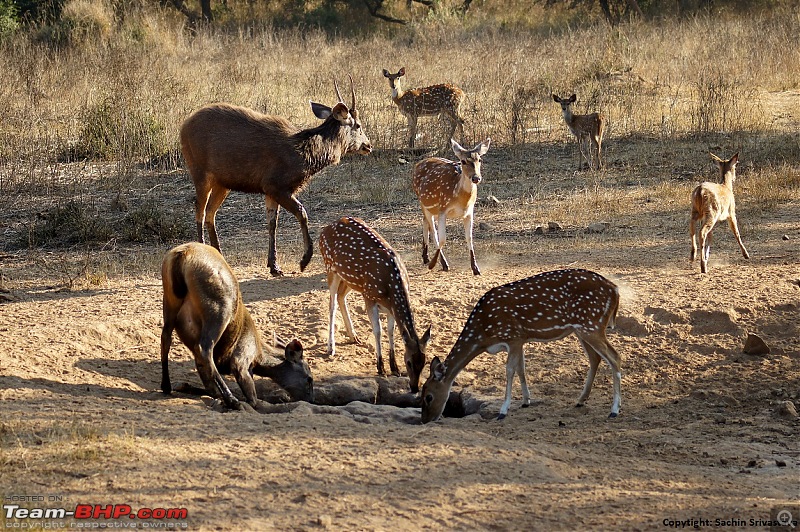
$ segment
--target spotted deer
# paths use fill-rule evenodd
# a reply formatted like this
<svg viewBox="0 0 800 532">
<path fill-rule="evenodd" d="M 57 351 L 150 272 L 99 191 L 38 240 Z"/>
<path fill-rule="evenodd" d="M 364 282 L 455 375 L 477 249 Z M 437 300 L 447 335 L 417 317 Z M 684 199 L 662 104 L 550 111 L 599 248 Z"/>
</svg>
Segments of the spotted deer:
<svg viewBox="0 0 800 532">
<path fill-rule="evenodd" d="M 242 107 L 221 103 L 208 105 L 192 114 L 182 125 L 180 135 L 182 152 L 196 190 L 196 221 L 198 241 L 204 242 L 203 227 L 207 229 L 212 247 L 220 249 L 215 223 L 216 213 L 231 190 L 265 195 L 268 223 L 269 245 L 267 264 L 273 277 L 283 274 L 276 260 L 276 233 L 279 211 L 282 207 L 295 216 L 299 222 L 304 242 L 305 252 L 300 262 L 301 272 L 309 263 L 314 251 L 309 233 L 307 212 L 296 196 L 316 173 L 331 165 L 337 165 L 346 153 L 368 154 L 373 149 L 361 125 L 351 77 L 352 102 L 349 108 L 344 102 L 334 79 L 334 85 L 338 103 L 332 108 L 316 102 L 310 102 L 313 113 L 324 122 L 316 127 L 300 130 L 281 117 L 266 115 Z"/>
<path fill-rule="evenodd" d="M 443 411 L 454 380 L 462 369 L 473 359 L 484 352 L 495 354 L 501 351 L 507 351 L 505 399 L 499 411 L 498 419 L 502 419 L 507 415 L 511 402 L 512 383 L 515 373 L 519 375 L 523 396 L 523 407 L 530 405 L 530 394 L 526 383 L 523 345 L 529 341 L 550 342 L 575 333 L 589 360 L 589 369 L 583 390 L 576 404 L 581 407 L 589 396 L 600 360 L 604 360 L 611 366 L 613 382 L 613 399 L 610 417 L 617 417 L 621 406 L 620 385 L 621 378 L 620 357 L 606 338 L 605 327 L 614 325 L 619 303 L 618 287 L 599 274 L 579 268 L 547 272 L 493 288 L 480 298 L 468 318 L 454 346 L 444 361 L 435 356 L 430 365 L 430 375 L 422 389 L 422 423 L 438 420 Z"/>
<path fill-rule="evenodd" d="M 596 156 L 597 168 L 602 168 L 601 148 L 605 124 L 603 116 L 599 113 L 577 115 L 573 113 L 572 107 L 576 100 L 576 95 L 572 94 L 569 98 L 563 99 L 552 93 L 554 101 L 560 104 L 564 120 L 571 132 L 575 136 L 578 143 L 578 170 L 582 168 L 582 159 L 586 158 L 589 169 L 595 168 L 592 161 Z M 582 149 L 586 143 L 586 154 Z"/>
<path fill-rule="evenodd" d="M 430 326 L 422 336 L 418 336 L 409 296 L 407 271 L 400 258 L 388 243 L 362 220 L 351 217 L 343 217 L 322 230 L 319 241 L 320 251 L 325 264 L 330 294 L 330 315 L 328 345 L 328 355 L 335 355 L 335 316 L 338 304 L 340 308 L 348 337 L 356 343 L 361 343 L 353 328 L 346 301 L 347 294 L 351 291 L 360 292 L 364 298 L 366 310 L 373 329 L 378 375 L 385 375 L 381 346 L 381 327 L 379 311 L 383 310 L 387 315 L 387 328 L 390 368 L 392 375 L 400 375 L 395 359 L 394 342 L 394 328 L 396 323 L 400 330 L 405 347 L 404 358 L 412 392 L 418 392 L 420 375 L 425 365 L 425 350 L 431 335 Z"/>
<path fill-rule="evenodd" d="M 242 407 L 220 374 L 233 374 L 248 403 L 254 408 L 258 403 L 253 375 L 269 377 L 284 388 L 294 400 L 313 401 L 314 392 L 311 372 L 304 358 L 302 346 L 296 339 L 285 346 L 285 356 L 281 359 L 269 354 L 247 308 L 243 304 L 238 282 L 233 272 L 221 254 L 214 247 L 192 242 L 175 247 L 166 254 L 162 264 L 163 304 L 163 325 L 161 337 L 162 390 L 166 395 L 172 392 L 168 364 L 168 355 L 171 347 L 173 331 L 177 331 L 179 337 L 192 353 L 206 393 L 213 396 L 220 395 L 227 407 L 235 409 Z M 181 391 L 198 391 L 190 386 Z"/>
<path fill-rule="evenodd" d="M 393 100 L 401 112 L 408 119 L 409 137 L 408 147 L 413 148 L 415 143 L 418 117 L 427 116 L 445 115 L 450 123 L 451 129 L 448 138 L 452 138 L 458 128 L 462 138 L 464 121 L 460 114 L 460 108 L 464 100 L 465 95 L 462 89 L 452 84 L 439 84 L 431 86 L 411 89 L 405 91 L 400 87 L 399 79 L 406 75 L 404 66 L 396 74 L 392 74 L 387 70 L 383 68 L 383 75 L 388 78 Z"/>
<path fill-rule="evenodd" d="M 491 142 L 488 138 L 468 151 L 451 139 L 452 149 L 459 162 L 437 157 L 426 158 L 415 165 L 412 175 L 412 186 L 420 202 L 423 215 L 423 238 L 422 255 L 423 263 L 428 265 L 431 270 L 439 260 L 444 271 L 449 271 L 449 265 L 442 251 L 446 240 L 446 218 L 462 218 L 466 242 L 473 273 L 477 276 L 481 273 L 476 261 L 472 238 L 474 205 L 477 197 L 477 185 L 482 181 L 481 168 L 481 159 L 488 151 Z M 432 235 L 436 250 L 432 260 L 428 260 L 428 245 Z"/>
<path fill-rule="evenodd" d="M 694 189 L 691 195 L 692 208 L 690 218 L 691 249 L 690 256 L 690 261 L 694 262 L 697 252 L 697 240 L 699 237 L 701 272 L 706 274 L 712 238 L 712 232 L 716 223 L 727 219 L 731 230 L 736 239 L 744 258 L 749 259 L 749 255 L 741 239 L 735 211 L 735 202 L 733 187 L 736 177 L 736 166 L 739 160 L 738 152 L 726 161 L 713 154 L 709 154 L 719 166 L 723 184 L 703 182 Z"/>
</svg>

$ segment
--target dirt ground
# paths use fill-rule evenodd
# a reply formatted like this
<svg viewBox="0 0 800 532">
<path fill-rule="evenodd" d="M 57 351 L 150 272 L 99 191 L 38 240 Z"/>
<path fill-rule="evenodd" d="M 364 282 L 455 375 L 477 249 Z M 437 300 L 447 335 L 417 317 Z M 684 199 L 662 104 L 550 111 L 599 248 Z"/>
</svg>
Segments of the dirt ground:
<svg viewBox="0 0 800 532">
<path fill-rule="evenodd" d="M 3 302 L 0 306 L 0 483 L 5 505 L 74 509 L 78 504 L 187 509 L 187 517 L 157 523 L 199 530 L 396 530 L 657 529 L 686 526 L 769 529 L 764 523 L 784 508 L 800 519 L 800 422 L 791 407 L 800 401 L 800 200 L 795 197 L 768 211 L 748 206 L 748 197 L 738 195 L 742 234 L 752 259 L 744 261 L 727 227 L 718 228 L 708 276 L 688 262 L 688 193 L 696 181 L 713 175 L 705 144 L 672 165 L 650 166 L 610 138 L 602 190 L 613 190 L 624 210 L 595 212 L 589 202 L 577 203 L 592 175 L 572 171 L 573 144 L 493 149 L 487 157 L 480 197 L 490 192 L 501 200 L 500 207 L 477 207 L 476 254 L 484 275 L 472 276 L 460 229 L 451 222 L 448 245 L 451 272 L 428 271 L 419 260 L 419 213 L 412 201 L 356 202 L 333 192 L 354 177 L 371 172 L 370 160 L 351 158 L 321 175 L 303 195 L 315 236 L 323 225 L 346 213 L 362 217 L 394 244 L 408 266 L 413 307 L 418 325 L 434 327 L 428 356 L 446 356 L 474 303 L 490 287 L 544 271 L 567 267 L 591 268 L 615 281 L 623 294 L 617 327 L 608 337 L 623 357 L 622 415 L 610 420 L 611 377 L 603 364 L 586 408 L 575 408 L 588 365 L 575 337 L 526 347 L 527 371 L 533 402 L 523 410 L 518 382 L 508 418 L 495 421 L 505 383 L 505 354 L 479 356 L 457 379 L 458 386 L 489 400 L 481 413 L 422 426 L 386 407 L 318 410 L 306 404 L 282 414 L 218 413 L 197 397 L 160 393 L 161 288 L 158 267 L 167 245 L 117 247 L 139 265 L 87 288 L 65 290 L 53 265 L 73 251 L 10 251 L 3 254 Z M 271 279 L 265 267 L 264 203 L 257 197 L 232 194 L 218 215 L 222 244 L 240 281 L 246 304 L 264 333 L 302 339 L 318 386 L 347 377 L 373 379 L 375 367 L 368 322 L 359 295 L 351 296 L 351 308 L 363 345 L 352 345 L 338 332 L 337 358 L 326 359 L 328 293 L 318 249 L 307 272 L 297 272 L 299 229 L 285 214 L 279 229 L 279 258 L 287 276 Z M 183 171 L 141 179 L 143 190 L 162 183 L 166 200 L 181 205 L 190 221 L 192 189 Z M 188 351 L 176 342 L 171 357 L 172 380 L 200 384 Z M 742 353 L 747 333 L 758 333 L 772 349 L 766 356 Z M 383 158 L 383 179 L 407 180 L 411 169 Z M 143 527 L 149 520 L 99 520 L 107 526 Z M 40 519 L 15 519 L 3 514 L 5 528 L 42 523 Z M 597 220 L 611 222 L 604 234 L 587 234 L 584 227 Z M 546 221 L 560 211 L 563 231 L 548 233 Z M 4 207 L 4 234 L 20 222 Z M 658 151 L 659 141 L 643 139 L 639 150 Z M 658 192 L 662 181 L 672 182 L 681 193 Z M 748 164 L 741 164 L 740 182 L 746 190 Z M 545 225 L 544 234 L 535 234 L 536 219 Z"/>
</svg>

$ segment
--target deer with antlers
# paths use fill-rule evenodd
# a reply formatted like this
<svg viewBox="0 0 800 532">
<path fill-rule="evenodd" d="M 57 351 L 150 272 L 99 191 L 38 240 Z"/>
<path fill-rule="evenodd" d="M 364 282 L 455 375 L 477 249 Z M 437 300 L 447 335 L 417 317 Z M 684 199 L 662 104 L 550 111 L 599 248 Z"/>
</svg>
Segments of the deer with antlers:
<svg viewBox="0 0 800 532">
<path fill-rule="evenodd" d="M 400 330 L 405 347 L 405 363 L 412 393 L 419 390 L 419 378 L 425 364 L 425 349 L 431 337 L 431 327 L 420 337 L 417 332 L 409 298 L 407 270 L 400 258 L 388 243 L 362 220 L 351 217 L 343 217 L 322 230 L 319 241 L 320 250 L 325 264 L 330 294 L 330 315 L 328 345 L 328 356 L 335 355 L 335 316 L 338 304 L 340 308 L 348 337 L 355 343 L 361 343 L 354 331 L 346 300 L 347 294 L 352 291 L 360 292 L 364 298 L 366 310 L 373 328 L 378 374 L 385 375 L 381 346 L 381 332 L 380 311 L 387 313 L 387 332 L 389 344 L 389 360 L 391 373 L 397 376 L 401 375 L 395 359 L 394 342 L 395 322 Z"/>
<path fill-rule="evenodd" d="M 691 195 L 691 201 L 692 205 L 690 219 L 691 246 L 690 261 L 694 262 L 697 252 L 697 241 L 699 237 L 700 253 L 701 272 L 706 274 L 712 238 L 712 232 L 716 223 L 728 219 L 729 226 L 736 239 L 744 258 L 749 259 L 749 255 L 741 239 L 735 209 L 735 200 L 733 190 L 733 185 L 736 179 L 736 166 L 739 160 L 738 152 L 728 160 L 724 160 L 713 154 L 709 154 L 718 165 L 722 176 L 722 184 L 707 182 L 703 182 L 694 189 Z"/>
<path fill-rule="evenodd" d="M 554 101 L 560 104 L 564 120 L 571 132 L 576 138 L 578 145 L 578 170 L 582 168 L 582 159 L 586 158 L 587 164 L 590 169 L 594 168 L 592 160 L 596 158 L 598 168 L 602 168 L 601 149 L 605 124 L 603 116 L 599 113 L 594 113 L 582 115 L 577 115 L 573 113 L 572 107 L 576 100 L 575 94 L 563 99 L 552 93 Z M 586 144 L 586 154 L 582 149 Z"/>
<path fill-rule="evenodd" d="M 300 223 L 305 249 L 300 265 L 301 272 L 311 260 L 314 248 L 309 234 L 307 212 L 295 196 L 315 174 L 328 166 L 338 164 L 342 156 L 352 152 L 368 155 L 373 149 L 362 127 L 357 108 L 355 92 L 351 78 L 352 101 L 349 107 L 345 104 L 335 81 L 334 85 L 338 103 L 332 108 L 316 102 L 310 102 L 313 113 L 324 122 L 316 127 L 300 130 L 281 117 L 266 115 L 241 107 L 222 103 L 209 105 L 195 112 L 182 125 L 180 135 L 182 152 L 196 190 L 196 219 L 198 240 L 204 243 L 203 226 L 207 229 L 212 246 L 220 249 L 215 223 L 216 213 L 231 190 L 264 194 L 268 220 L 269 244 L 267 264 L 273 277 L 283 274 L 276 260 L 276 230 L 280 206 L 292 213 Z"/>
<path fill-rule="evenodd" d="M 413 148 L 415 143 L 418 118 L 422 116 L 430 116 L 445 115 L 452 126 L 448 138 L 452 138 L 458 128 L 460 133 L 459 137 L 463 137 L 463 127 L 464 121 L 459 112 L 465 96 L 463 90 L 453 84 L 439 84 L 431 86 L 411 89 L 404 92 L 398 80 L 406 74 L 404 66 L 397 73 L 393 74 L 383 68 L 383 75 L 388 78 L 393 100 L 401 112 L 408 119 L 409 137 L 408 147 Z"/>
<path fill-rule="evenodd" d="M 449 271 L 449 265 L 442 251 L 446 240 L 446 218 L 462 218 L 466 241 L 474 276 L 481 273 L 476 261 L 472 238 L 474 205 L 477 197 L 477 185 L 482 181 L 481 168 L 481 159 L 488 151 L 491 142 L 488 138 L 470 150 L 465 149 L 451 138 L 451 145 L 454 153 L 459 162 L 437 157 L 426 158 L 415 165 L 412 175 L 412 186 L 419 200 L 423 214 L 423 237 L 422 258 L 424 264 L 428 264 L 430 269 L 434 268 L 438 259 L 444 271 Z M 432 235 L 436 250 L 432 260 L 428 260 L 428 245 Z"/>
<path fill-rule="evenodd" d="M 304 359 L 302 346 L 297 339 L 286 345 L 283 359 L 270 355 L 248 310 L 244 305 L 236 277 L 224 258 L 214 247 L 192 242 L 172 248 L 165 256 L 162 264 L 163 308 L 164 321 L 161 336 L 162 390 L 166 395 L 172 392 L 168 364 L 168 358 L 174 330 L 193 355 L 204 389 L 187 386 L 182 387 L 181 391 L 221 396 L 227 407 L 236 409 L 241 408 L 239 401 L 234 397 L 221 374 L 233 374 L 248 403 L 255 408 L 258 402 L 253 374 L 270 378 L 283 387 L 294 400 L 314 401 L 313 379 L 308 365 Z"/>
<path fill-rule="evenodd" d="M 455 378 L 468 363 L 483 352 L 495 354 L 501 351 L 507 351 L 505 399 L 499 411 L 498 419 L 503 419 L 509 411 L 514 374 L 519 375 L 523 396 L 523 407 L 530 405 L 530 395 L 526 381 L 523 345 L 531 341 L 547 342 L 563 338 L 573 333 L 577 336 L 589 360 L 589 370 L 582 393 L 578 399 L 577 406 L 582 406 L 589 396 L 600 361 L 604 360 L 611 366 L 613 383 L 613 398 L 610 417 L 616 417 L 620 409 L 621 358 L 606 338 L 606 327 L 614 324 L 619 303 L 619 293 L 616 285 L 597 273 L 581 269 L 569 269 L 547 272 L 493 288 L 480 298 L 468 318 L 454 346 L 444 361 L 435 356 L 430 365 L 430 375 L 422 389 L 422 423 L 434 421 L 441 416 Z"/>
</svg>

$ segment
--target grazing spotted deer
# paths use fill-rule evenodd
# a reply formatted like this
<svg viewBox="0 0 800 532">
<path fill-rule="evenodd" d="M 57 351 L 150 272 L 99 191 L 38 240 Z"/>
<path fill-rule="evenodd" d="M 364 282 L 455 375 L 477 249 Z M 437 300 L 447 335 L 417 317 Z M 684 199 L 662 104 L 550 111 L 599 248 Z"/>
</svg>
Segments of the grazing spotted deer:
<svg viewBox="0 0 800 532">
<path fill-rule="evenodd" d="M 697 252 L 697 239 L 699 234 L 701 272 L 706 274 L 711 244 L 713 228 L 717 222 L 727 220 L 745 259 L 750 259 L 749 255 L 741 239 L 735 211 L 735 202 L 733 187 L 736 177 L 736 166 L 739 160 L 737 151 L 729 160 L 724 160 L 711 153 L 712 158 L 719 166 L 722 177 L 723 184 L 703 182 L 694 189 L 691 195 L 692 208 L 690 218 L 691 249 L 690 256 L 690 261 L 694 262 Z"/>
<path fill-rule="evenodd" d="M 208 230 L 211 245 L 220 250 L 215 224 L 216 213 L 231 190 L 249 193 L 259 193 L 265 196 L 269 237 L 268 266 L 273 276 L 281 276 L 282 272 L 276 261 L 276 230 L 280 206 L 292 213 L 299 221 L 306 250 L 300 262 L 301 272 L 309 264 L 313 253 L 313 245 L 309 234 L 307 212 L 296 196 L 312 176 L 328 166 L 338 164 L 344 154 L 353 152 L 368 154 L 373 149 L 360 123 L 351 77 L 352 102 L 349 108 L 344 102 L 334 79 L 334 85 L 338 102 L 333 108 L 314 102 L 310 103 L 313 114 L 325 122 L 316 127 L 299 130 L 282 117 L 265 115 L 249 109 L 222 103 L 209 105 L 195 112 L 183 123 L 180 134 L 182 152 L 196 190 L 196 220 L 198 241 L 204 242 L 203 226 Z"/>
<path fill-rule="evenodd" d="M 449 271 L 449 266 L 442 250 L 446 239 L 446 218 L 462 218 L 473 273 L 477 276 L 481 273 L 475 258 L 472 235 L 474 206 L 477 196 L 477 186 L 481 181 L 481 157 L 487 153 L 492 139 L 487 139 L 470 150 L 465 149 L 451 139 L 452 149 L 460 163 L 437 157 L 426 158 L 415 165 L 412 175 L 412 186 L 419 199 L 423 214 L 423 239 L 422 256 L 423 262 L 433 269 L 439 259 L 444 271 Z M 432 235 L 436 249 L 432 261 L 428 260 L 428 244 Z"/>
<path fill-rule="evenodd" d="M 592 161 L 595 156 L 597 160 L 597 168 L 602 168 L 601 148 L 604 130 L 604 117 L 599 113 L 580 115 L 573 114 L 572 107 L 576 100 L 576 95 L 572 94 L 569 98 L 563 99 L 552 93 L 553 100 L 560 104 L 564 120 L 577 141 L 579 149 L 578 158 L 578 170 L 582 168 L 582 158 L 586 158 L 589 169 L 594 168 Z M 587 152 L 582 151 L 585 143 Z"/>
<path fill-rule="evenodd" d="M 410 303 L 407 272 L 403 263 L 389 244 L 362 220 L 350 217 L 344 217 L 322 229 L 319 241 L 320 249 L 325 264 L 330 294 L 330 313 L 328 351 L 329 356 L 335 355 L 335 315 L 338 302 L 348 336 L 354 343 L 361 343 L 353 329 L 346 301 L 347 294 L 353 290 L 362 294 L 374 333 L 378 375 L 385 375 L 381 346 L 381 327 L 379 311 L 386 311 L 390 369 L 393 375 L 400 375 L 395 359 L 394 342 L 394 327 L 397 322 L 405 347 L 405 362 L 412 392 L 418 392 L 420 375 L 425 365 L 425 349 L 430 339 L 431 331 L 429 327 L 422 337 L 418 336 Z"/>
<path fill-rule="evenodd" d="M 596 273 L 578 268 L 547 272 L 493 288 L 480 298 L 471 313 L 451 352 L 443 362 L 435 356 L 430 365 L 430 375 L 422 389 L 422 423 L 438 420 L 443 411 L 454 380 L 462 369 L 473 359 L 483 352 L 494 354 L 507 350 L 506 373 L 507 377 L 505 399 L 499 411 L 498 419 L 503 419 L 509 411 L 514 374 L 519 375 L 523 396 L 523 407 L 530 405 L 530 395 L 525 378 L 524 344 L 531 341 L 549 342 L 575 333 L 589 360 L 590 367 L 582 393 L 576 405 L 581 407 L 588 397 L 601 359 L 610 364 L 613 381 L 613 399 L 610 417 L 617 417 L 620 407 L 620 357 L 607 340 L 605 330 L 607 326 L 614 324 L 619 302 L 618 286 Z"/>
<path fill-rule="evenodd" d="M 454 137 L 457 128 L 460 132 L 459 137 L 463 137 L 463 127 L 464 121 L 460 114 L 460 109 L 465 96 L 463 90 L 453 84 L 440 84 L 403 91 L 398 80 L 406 74 L 404 66 L 396 74 L 392 74 L 387 70 L 383 68 L 383 75 L 388 78 L 393 100 L 401 112 L 408 119 L 409 137 L 409 147 L 413 148 L 415 143 L 418 117 L 427 116 L 445 115 L 449 120 L 451 128 L 448 138 Z"/>
<path fill-rule="evenodd" d="M 296 339 L 285 346 L 285 355 L 282 360 L 267 353 L 260 334 L 243 302 L 237 279 L 222 255 L 214 247 L 192 242 L 175 247 L 166 254 L 162 264 L 163 308 L 164 323 L 161 336 L 162 390 L 166 395 L 172 392 L 167 361 L 174 329 L 194 356 L 197 370 L 208 394 L 214 396 L 218 393 L 229 408 L 241 408 L 239 401 L 234 397 L 221 374 L 233 374 L 249 405 L 256 407 L 257 399 L 253 374 L 270 378 L 287 390 L 294 400 L 313 401 L 313 378 L 303 355 L 302 346 Z M 197 390 L 188 387 L 184 391 Z"/>
</svg>

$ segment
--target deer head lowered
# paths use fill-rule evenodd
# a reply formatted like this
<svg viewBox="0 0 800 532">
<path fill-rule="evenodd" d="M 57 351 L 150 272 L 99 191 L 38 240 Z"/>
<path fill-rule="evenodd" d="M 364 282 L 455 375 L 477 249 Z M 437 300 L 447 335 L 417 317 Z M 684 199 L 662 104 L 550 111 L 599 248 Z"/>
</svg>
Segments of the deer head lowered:
<svg viewBox="0 0 800 532">
<path fill-rule="evenodd" d="M 203 226 L 208 230 L 211 245 L 220 250 L 215 223 L 216 213 L 231 190 L 264 194 L 267 212 L 269 239 L 268 266 L 272 275 L 279 276 L 282 272 L 276 261 L 276 229 L 280 206 L 292 213 L 300 223 L 305 249 L 300 265 L 301 272 L 309 264 L 313 253 L 306 210 L 295 196 L 314 174 L 328 166 L 337 164 L 345 153 L 369 154 L 373 148 L 361 125 L 351 77 L 352 102 L 349 108 L 344 102 L 334 79 L 334 85 L 338 102 L 333 108 L 311 101 L 312 112 L 324 123 L 312 128 L 299 130 L 282 117 L 266 115 L 245 108 L 223 103 L 209 105 L 195 112 L 183 123 L 180 134 L 182 151 L 196 190 L 196 220 L 198 241 L 204 242 Z"/>
<path fill-rule="evenodd" d="M 163 304 L 164 322 L 161 335 L 162 391 L 168 395 L 172 390 L 169 374 L 168 358 L 174 330 L 192 353 L 206 393 L 213 396 L 220 395 L 228 408 L 241 408 L 240 403 L 232 394 L 221 374 L 233 374 L 250 405 L 256 408 L 258 400 L 252 374 L 269 377 L 286 389 L 294 400 L 314 401 L 313 378 L 303 355 L 302 345 L 296 339 L 285 346 L 285 356 L 281 359 L 268 353 L 248 310 L 243 303 L 237 279 L 222 255 L 215 248 L 199 243 L 188 243 L 173 248 L 166 254 L 162 264 Z M 183 391 L 197 391 L 192 387 L 184 387 Z"/>
<path fill-rule="evenodd" d="M 523 407 L 530 405 L 530 395 L 526 381 L 523 345 L 531 341 L 549 342 L 575 333 L 588 358 L 590 366 L 582 393 L 576 405 L 581 407 L 588 397 L 600 362 L 604 360 L 611 366 L 613 381 L 613 399 L 610 417 L 617 417 L 621 404 L 620 387 L 621 375 L 619 355 L 606 339 L 605 328 L 614 324 L 619 302 L 618 286 L 596 273 L 578 268 L 547 272 L 493 288 L 480 298 L 468 318 L 453 348 L 444 361 L 435 356 L 430 365 L 430 375 L 422 389 L 422 423 L 438 420 L 442 414 L 454 380 L 458 374 L 472 359 L 485 352 L 495 354 L 505 350 L 508 354 L 506 368 L 507 377 L 505 399 L 499 411 L 498 420 L 506 417 L 510 406 L 513 377 L 519 375 L 523 396 Z"/>
<path fill-rule="evenodd" d="M 340 308 L 347 333 L 352 341 L 360 343 L 353 329 L 345 297 L 351 291 L 360 292 L 364 298 L 366 310 L 373 328 L 378 374 L 385 375 L 381 349 L 381 327 L 379 314 L 380 310 L 386 311 L 390 369 L 393 375 L 400 375 L 395 359 L 394 344 L 394 328 L 396 322 L 400 330 L 405 347 L 404 358 L 412 392 L 418 392 L 419 378 L 425 364 L 425 349 L 430 338 L 430 326 L 420 338 L 417 331 L 410 303 L 408 288 L 408 277 L 404 264 L 389 244 L 362 220 L 351 217 L 344 217 L 324 228 L 320 236 L 320 250 L 325 263 L 330 294 L 330 314 L 328 348 L 329 357 L 335 355 L 335 316 L 337 304 Z"/>
</svg>

